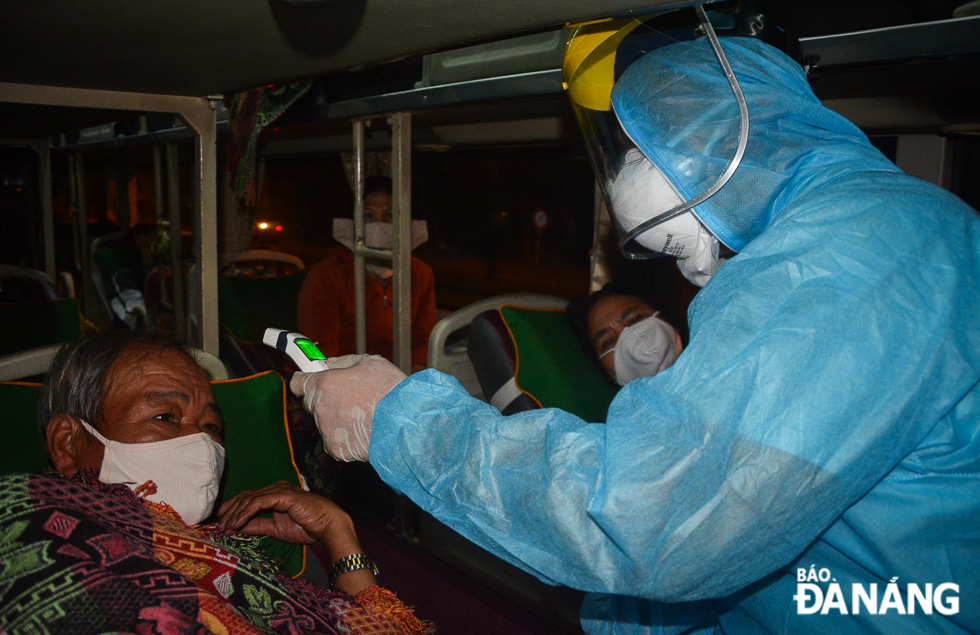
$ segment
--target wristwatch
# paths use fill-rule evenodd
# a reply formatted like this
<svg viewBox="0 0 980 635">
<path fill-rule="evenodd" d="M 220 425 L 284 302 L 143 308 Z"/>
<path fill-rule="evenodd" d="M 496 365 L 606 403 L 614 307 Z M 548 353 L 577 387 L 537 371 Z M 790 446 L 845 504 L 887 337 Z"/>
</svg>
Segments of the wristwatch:
<svg viewBox="0 0 980 635">
<path fill-rule="evenodd" d="M 370 569 L 373 574 L 377 577 L 379 573 L 378 569 L 374 562 L 364 554 L 352 554 L 340 559 L 333 564 L 329 573 L 329 583 L 331 587 L 334 587 L 336 580 L 343 575 L 352 571 L 363 569 Z"/>
</svg>

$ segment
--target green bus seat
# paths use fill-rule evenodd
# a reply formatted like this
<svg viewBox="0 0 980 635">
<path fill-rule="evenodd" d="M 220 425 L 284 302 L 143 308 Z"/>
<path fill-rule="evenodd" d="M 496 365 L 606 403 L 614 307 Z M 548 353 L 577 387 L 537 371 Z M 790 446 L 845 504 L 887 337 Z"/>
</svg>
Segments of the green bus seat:
<svg viewBox="0 0 980 635">
<path fill-rule="evenodd" d="M 296 331 L 298 326 L 297 309 L 298 294 L 309 270 L 305 269 L 285 276 L 259 278 L 224 276 L 218 277 L 219 322 L 221 327 L 219 335 L 220 357 L 232 373 L 239 376 L 274 370 L 287 374 L 293 367 L 287 357 L 261 343 L 265 329 L 271 327 Z"/>
<path fill-rule="evenodd" d="M 48 345 L 73 341 L 82 336 L 82 329 L 78 301 L 73 298 L 49 301 L 11 304 L 0 304 L 0 356 L 15 352 Z"/>
<path fill-rule="evenodd" d="M 297 327 L 297 303 L 298 295 L 309 269 L 304 269 L 295 273 L 279 277 L 257 278 L 222 276 L 218 278 L 219 323 L 239 342 L 261 343 L 265 328 L 272 327 L 295 331 Z"/>
<path fill-rule="evenodd" d="M 586 355 L 567 322 L 564 310 L 527 308 L 504 305 L 495 311 L 488 311 L 477 316 L 471 324 L 468 353 L 485 393 L 493 404 L 506 415 L 529 409 L 554 407 L 567 411 L 589 422 L 604 422 L 610 404 L 618 390 L 599 370 Z"/>
</svg>

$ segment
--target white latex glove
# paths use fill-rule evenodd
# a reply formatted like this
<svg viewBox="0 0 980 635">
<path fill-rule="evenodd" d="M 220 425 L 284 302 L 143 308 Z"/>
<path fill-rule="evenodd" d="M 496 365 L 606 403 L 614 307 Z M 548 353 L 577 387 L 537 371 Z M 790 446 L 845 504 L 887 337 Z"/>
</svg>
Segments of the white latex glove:
<svg viewBox="0 0 980 635">
<path fill-rule="evenodd" d="M 297 397 L 303 397 L 303 407 L 314 416 L 326 450 L 333 457 L 342 461 L 367 461 L 373 416 L 377 404 L 399 383 L 407 377 L 402 371 L 382 357 L 373 355 L 350 355 L 326 360 L 330 370 L 312 373 L 296 372 L 290 382 L 290 389 Z"/>
</svg>

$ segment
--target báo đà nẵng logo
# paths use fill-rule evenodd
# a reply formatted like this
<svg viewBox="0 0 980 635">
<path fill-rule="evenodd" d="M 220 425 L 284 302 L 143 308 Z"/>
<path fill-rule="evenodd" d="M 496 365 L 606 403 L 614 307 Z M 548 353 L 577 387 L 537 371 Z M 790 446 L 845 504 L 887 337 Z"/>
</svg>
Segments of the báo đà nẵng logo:
<svg viewBox="0 0 980 635">
<path fill-rule="evenodd" d="M 797 590 L 793 598 L 797 604 L 797 614 L 882 615 L 886 614 L 911 615 L 918 612 L 928 615 L 935 613 L 953 615 L 959 613 L 959 584 L 948 582 L 938 584 L 926 583 L 922 585 L 915 583 L 899 584 L 899 578 L 895 577 L 885 584 L 872 583 L 868 584 L 853 583 L 842 587 L 827 568 L 816 569 L 814 564 L 809 569 L 797 568 Z M 827 584 L 825 591 L 818 582 Z"/>
</svg>

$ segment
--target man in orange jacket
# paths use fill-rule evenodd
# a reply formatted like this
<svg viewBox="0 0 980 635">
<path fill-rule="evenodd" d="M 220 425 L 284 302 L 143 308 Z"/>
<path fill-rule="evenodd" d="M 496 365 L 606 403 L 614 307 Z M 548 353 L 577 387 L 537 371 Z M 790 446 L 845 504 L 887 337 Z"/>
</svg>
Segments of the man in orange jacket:
<svg viewBox="0 0 980 635">
<path fill-rule="evenodd" d="M 336 219 L 334 225 L 334 237 L 348 248 L 336 250 L 309 272 L 300 292 L 298 302 L 298 327 L 301 332 L 315 342 L 324 354 L 331 357 L 355 353 L 354 284 L 354 258 L 350 249 L 353 243 L 353 224 L 351 219 Z M 393 356 L 393 286 L 391 282 L 392 270 L 384 265 L 369 262 L 367 266 L 366 287 L 367 353 L 379 355 L 391 360 Z M 412 371 L 426 368 L 429 335 L 437 320 L 433 272 L 429 266 L 417 258 L 411 257 L 411 274 Z M 365 184 L 365 228 L 367 245 L 374 247 L 390 248 L 392 243 L 392 183 L 389 177 L 370 177 Z M 425 241 L 424 222 L 414 221 L 412 248 Z"/>
</svg>

